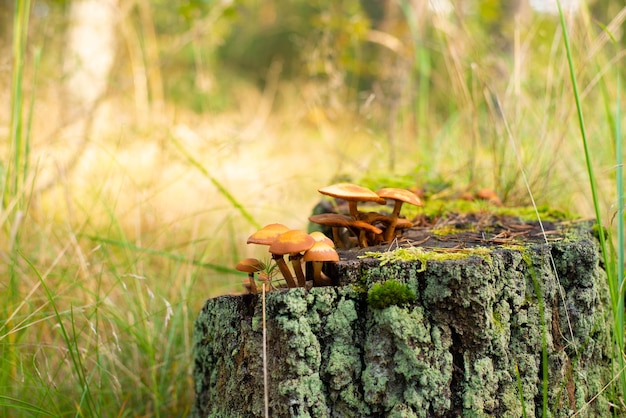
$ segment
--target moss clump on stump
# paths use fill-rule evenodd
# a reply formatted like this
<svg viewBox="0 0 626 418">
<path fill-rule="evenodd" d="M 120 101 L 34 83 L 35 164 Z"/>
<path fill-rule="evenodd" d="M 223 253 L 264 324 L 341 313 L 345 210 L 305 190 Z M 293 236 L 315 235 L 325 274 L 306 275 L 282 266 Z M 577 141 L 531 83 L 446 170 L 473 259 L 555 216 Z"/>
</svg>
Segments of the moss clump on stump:
<svg viewBox="0 0 626 418">
<path fill-rule="evenodd" d="M 533 244 L 524 249 L 494 247 L 489 259 L 476 256 L 446 260 L 431 260 L 424 271 L 421 261 L 387 262 L 371 258 L 341 261 L 327 270 L 338 279 L 339 286 L 271 292 L 267 296 L 267 317 L 270 417 L 329 417 L 358 416 L 439 417 L 460 416 L 537 417 L 543 415 L 542 348 L 548 365 L 547 408 L 553 417 L 566 417 L 578 412 L 581 417 L 611 416 L 608 393 L 602 389 L 612 378 L 608 314 L 604 309 L 607 294 L 604 273 L 599 264 L 598 247 L 590 231 L 546 244 Z M 197 318 L 194 331 L 196 400 L 194 417 L 240 417 L 263 416 L 263 396 L 261 306 L 259 295 L 225 296 L 208 300 Z M 393 280 L 412 291 L 416 297 L 400 306 L 393 304 L 382 309 L 372 309 L 363 290 Z"/>
<path fill-rule="evenodd" d="M 398 282 L 392 279 L 385 282 L 383 284 L 375 283 L 369 291 L 367 297 L 368 306 L 373 309 L 383 309 L 393 305 L 404 305 L 414 301 L 416 297 L 414 292 L 406 285 Z"/>
</svg>

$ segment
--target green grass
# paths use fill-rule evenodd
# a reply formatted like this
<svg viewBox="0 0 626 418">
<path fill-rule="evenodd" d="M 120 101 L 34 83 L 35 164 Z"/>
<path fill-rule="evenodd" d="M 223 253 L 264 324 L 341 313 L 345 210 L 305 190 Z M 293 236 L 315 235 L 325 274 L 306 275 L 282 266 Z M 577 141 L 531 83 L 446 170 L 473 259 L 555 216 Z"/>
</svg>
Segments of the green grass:
<svg viewBox="0 0 626 418">
<path fill-rule="evenodd" d="M 397 117 L 391 124 L 384 100 L 367 102 L 351 89 L 360 82 L 346 75 L 358 67 L 374 71 L 373 62 L 355 62 L 373 47 L 341 33 L 341 27 L 315 27 L 321 37 L 305 40 L 311 56 L 320 60 L 307 66 L 329 69 L 327 74 L 278 81 L 278 85 L 260 92 L 249 79 L 210 80 L 230 96 L 210 98 L 216 103 L 229 103 L 218 112 L 199 114 L 184 107 L 184 94 L 153 110 L 150 121 L 138 114 L 130 83 L 142 83 L 130 75 L 128 59 L 121 50 L 102 113 L 94 113 L 85 151 L 74 170 L 63 166 L 76 138 L 63 132 L 73 121 L 62 101 L 61 41 L 42 41 L 48 34 L 31 10 L 31 1 L 22 1 L 14 10 L 11 74 L 0 81 L 10 96 L 8 116 L 0 115 L 1 162 L 0 261 L 0 298 L 0 417 L 61 416 L 186 416 L 193 403 L 192 323 L 206 297 L 240 291 L 242 275 L 232 269 L 240 257 L 268 258 L 264 251 L 244 245 L 246 237 L 264 223 L 279 222 L 301 229 L 318 197 L 316 190 L 340 174 L 360 178 L 365 174 L 386 183 L 423 187 L 429 196 L 492 187 L 511 205 L 530 203 L 529 190 L 540 209 L 524 215 L 559 218 L 560 211 L 598 218 L 610 233 L 602 244 L 610 291 L 616 370 L 623 370 L 624 232 L 620 62 L 611 58 L 624 53 L 618 41 L 603 45 L 599 38 L 610 29 L 592 26 L 589 11 L 583 10 L 572 27 L 562 18 L 537 17 L 502 28 L 512 41 L 507 50 L 496 49 L 482 21 L 442 20 L 415 14 L 410 2 L 401 2 L 401 24 L 389 31 L 407 44 L 407 67 L 409 88 L 400 93 Z M 622 372 L 610 389 L 617 414 L 623 414 L 626 378 Z M 176 35 L 156 33 L 167 64 L 176 59 Z M 195 73 L 212 74 L 213 59 L 175 73 L 192 86 Z M 123 20 L 123 41 L 141 46 L 139 30 Z M 219 20 L 214 38 L 224 36 L 229 20 Z M 332 63 L 332 47 L 347 51 Z M 191 32 L 192 21 L 181 32 L 181 39 Z M 343 85 L 324 84 L 344 78 Z M 339 6 L 328 13 L 345 13 Z M 586 53 L 599 45 L 591 59 Z M 67 18 L 54 8 L 58 20 Z M 191 103 L 189 108 L 212 108 Z"/>
<path fill-rule="evenodd" d="M 619 90 L 620 84 L 618 72 L 617 81 L 616 113 L 614 133 L 615 145 L 617 199 L 616 203 L 617 227 L 617 248 L 613 248 L 610 234 L 599 233 L 600 249 L 604 262 L 610 293 L 613 327 L 612 334 L 615 346 L 614 360 L 617 364 L 616 370 L 620 371 L 618 382 L 617 392 L 622 401 L 626 399 L 626 374 L 620 372 L 624 369 L 626 352 L 624 350 L 624 291 L 622 287 L 624 276 L 624 253 L 626 249 L 624 242 L 623 205 L 624 205 L 622 185 L 623 181 L 622 160 L 622 136 L 619 122 L 621 118 L 619 102 L 620 98 Z M 577 116 L 584 153 L 587 171 L 596 220 L 599 225 L 605 226 L 599 195 L 600 191 L 598 186 L 587 133 L 582 102 L 578 86 L 577 77 L 568 30 L 561 4 L 557 0 L 561 27 L 563 31 L 563 40 L 566 52 L 570 78 L 572 84 L 573 98 L 576 104 Z M 611 115 L 607 114 L 607 118 L 610 124 Z M 607 227 L 607 232 L 613 229 Z"/>
<path fill-rule="evenodd" d="M 0 311 L 3 318 L 7 318 L 0 328 L 0 333 L 6 336 L 6 343 L 1 347 L 0 385 L 7 387 L 7 383 L 16 379 L 18 374 L 18 346 L 22 336 L 20 332 L 11 330 L 16 326 L 15 310 L 21 304 L 20 289 L 20 273 L 17 269 L 24 216 L 28 199 L 26 185 L 28 177 L 29 145 L 29 125 L 25 120 L 31 121 L 32 109 L 30 115 L 25 114 L 24 83 L 23 69 L 26 59 L 27 32 L 29 27 L 30 1 L 18 3 L 15 9 L 13 27 L 13 43 L 12 47 L 13 67 L 11 83 L 9 134 L 8 142 L 9 146 L 8 155 L 4 163 L 0 165 L 0 190 L 2 222 L 0 223 L 2 237 L 6 245 L 9 268 L 6 275 L 6 295 Z M 7 398 L 10 402 L 20 397 L 12 390 L 6 390 Z M 19 401 L 19 407 L 37 409 L 37 405 Z"/>
</svg>

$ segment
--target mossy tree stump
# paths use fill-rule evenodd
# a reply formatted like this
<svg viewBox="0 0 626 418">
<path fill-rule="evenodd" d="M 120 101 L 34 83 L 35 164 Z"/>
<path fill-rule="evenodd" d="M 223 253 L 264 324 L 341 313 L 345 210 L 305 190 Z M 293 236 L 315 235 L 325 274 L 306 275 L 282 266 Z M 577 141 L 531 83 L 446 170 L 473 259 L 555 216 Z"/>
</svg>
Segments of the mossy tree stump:
<svg viewBox="0 0 626 418">
<path fill-rule="evenodd" d="M 530 417 L 541 416 L 544 405 L 552 416 L 606 416 L 611 412 L 603 388 L 612 378 L 605 276 L 599 264 L 598 245 L 589 230 L 578 225 L 573 233 L 561 230 L 553 242 L 510 247 L 491 245 L 488 252 L 466 252 L 467 257 L 435 260 L 382 262 L 375 258 L 357 258 L 352 254 L 342 254 L 342 261 L 328 266 L 327 273 L 336 279 L 336 286 L 278 291 L 266 294 L 270 417 L 444 417 L 469 416 Z M 193 414 L 200 417 L 263 416 L 262 313 L 260 295 L 221 296 L 207 301 L 194 325 L 196 401 Z M 367 305 L 367 292 L 374 284 L 392 279 L 405 284 L 417 295 L 413 302 L 376 309 Z M 544 371 L 548 375 L 544 390 Z"/>
</svg>

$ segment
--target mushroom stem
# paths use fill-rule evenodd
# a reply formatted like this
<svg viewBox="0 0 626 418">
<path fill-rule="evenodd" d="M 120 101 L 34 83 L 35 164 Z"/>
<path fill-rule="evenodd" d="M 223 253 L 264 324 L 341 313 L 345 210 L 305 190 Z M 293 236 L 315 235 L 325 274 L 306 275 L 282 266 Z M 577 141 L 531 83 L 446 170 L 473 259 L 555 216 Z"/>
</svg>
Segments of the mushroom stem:
<svg viewBox="0 0 626 418">
<path fill-rule="evenodd" d="M 345 248 L 343 240 L 340 234 L 340 228 L 335 226 L 332 227 L 333 241 L 334 243 L 337 248 Z"/>
<path fill-rule="evenodd" d="M 300 287 L 305 287 L 306 283 L 306 279 L 303 271 L 301 262 L 302 254 L 296 254 L 291 256 L 290 254 L 289 259 L 292 264 L 297 280 L 297 285 Z"/>
<path fill-rule="evenodd" d="M 297 285 L 282 255 L 274 255 L 273 253 L 272 257 L 275 261 L 289 288 L 293 288 L 297 287 Z"/>
<path fill-rule="evenodd" d="M 349 202 L 348 200 L 349 207 L 349 211 L 351 216 L 353 220 L 358 220 L 360 219 L 359 214 L 357 207 L 357 201 L 350 200 Z"/>
<path fill-rule="evenodd" d="M 359 246 L 362 248 L 368 247 L 368 238 L 367 234 L 369 232 L 375 235 L 379 235 L 383 233 L 382 230 L 372 225 L 365 221 L 352 221 L 349 227 L 353 234 L 357 237 Z"/>
<path fill-rule="evenodd" d="M 331 280 L 322 270 L 323 265 L 323 261 L 312 261 L 313 271 L 313 281 L 316 286 L 327 286 L 332 284 Z"/>
<path fill-rule="evenodd" d="M 258 292 L 258 289 L 255 282 L 254 273 L 248 273 L 248 280 L 250 293 L 255 294 L 259 293 Z"/>
<path fill-rule="evenodd" d="M 401 201 L 395 201 L 394 209 L 391 215 L 391 220 L 384 233 L 384 241 L 389 242 L 393 239 L 398 218 L 403 202 Z"/>
<path fill-rule="evenodd" d="M 368 243 L 367 239 L 366 232 L 364 229 L 360 229 L 358 232 L 358 242 L 360 247 L 362 248 L 366 248 L 368 247 Z"/>
</svg>

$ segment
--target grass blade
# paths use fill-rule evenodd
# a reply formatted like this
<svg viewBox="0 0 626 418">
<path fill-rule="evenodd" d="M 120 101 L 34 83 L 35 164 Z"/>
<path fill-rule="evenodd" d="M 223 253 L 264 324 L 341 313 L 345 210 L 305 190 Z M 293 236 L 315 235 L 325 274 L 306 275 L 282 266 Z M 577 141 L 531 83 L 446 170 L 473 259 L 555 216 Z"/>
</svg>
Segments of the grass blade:
<svg viewBox="0 0 626 418">
<path fill-rule="evenodd" d="M 239 201 L 214 177 L 210 173 L 204 166 L 202 163 L 195 158 L 174 138 L 170 136 L 170 139 L 180 153 L 181 152 L 190 164 L 197 168 L 205 177 L 207 177 L 210 181 L 217 189 L 232 205 L 242 216 L 245 219 L 253 226 L 257 229 L 261 229 L 261 226 Z"/>
<path fill-rule="evenodd" d="M 7 407 L 14 410 L 18 410 L 24 412 L 28 412 L 36 414 L 40 416 L 56 416 L 56 414 L 46 409 L 40 407 L 36 405 L 30 403 L 10 396 L 0 395 L 0 407 Z"/>
<path fill-rule="evenodd" d="M 10 156 L 7 170 L 3 196 L 3 207 L 7 206 L 10 200 L 17 197 L 20 193 L 25 175 L 27 154 L 28 147 L 23 136 L 23 107 L 24 103 L 23 92 L 23 83 L 26 46 L 31 5 L 29 0 L 17 2 L 14 14 L 13 53 L 13 62 L 10 125 Z M 21 210 L 21 205 L 18 205 L 18 210 Z"/>
<path fill-rule="evenodd" d="M 37 269 L 26 255 L 17 250 L 19 254 L 39 280 L 48 300 L 54 311 L 54 315 L 62 335 L 67 347 L 67 352 L 77 378 L 82 389 L 82 395 L 79 403 L 77 406 L 76 416 L 84 415 L 84 412 L 88 412 L 87 416 L 98 416 L 96 408 L 97 404 L 91 392 L 88 380 L 86 374 L 86 369 L 83 363 L 76 338 L 71 336 L 76 336 L 76 330 L 73 328 L 75 323 L 72 309 L 70 312 L 70 318 L 72 326 L 72 334 L 70 335 L 67 328 L 64 324 L 62 316 L 56 305 L 54 295 L 45 283 L 45 281 Z"/>
<path fill-rule="evenodd" d="M 616 177 L 616 190 L 618 206 L 617 209 L 617 287 L 619 290 L 618 312 L 620 325 L 624 323 L 624 282 L 624 251 L 626 248 L 624 226 L 624 208 L 623 161 L 623 154 L 621 124 L 620 88 L 621 82 L 620 74 L 618 72 L 617 79 L 616 114 L 615 121 Z"/>
<path fill-rule="evenodd" d="M 514 366 L 519 395 L 520 401 L 522 408 L 522 410 L 523 418 L 527 418 L 527 415 L 525 401 L 523 391 L 523 387 L 519 370 L 518 364 L 515 364 L 515 368 Z"/>
<path fill-rule="evenodd" d="M 604 230 L 601 213 L 597 182 L 592 163 L 580 96 L 569 37 L 561 2 L 557 0 L 560 23 L 563 34 L 563 40 L 566 52 L 570 78 L 576 106 L 577 116 L 585 158 L 586 167 L 590 186 L 598 230 L 598 235 L 603 259 L 606 270 L 613 311 L 613 336 L 616 346 L 617 352 L 615 356 L 620 370 L 624 368 L 624 329 L 622 283 L 619 270 L 623 276 L 623 241 L 618 249 L 617 266 L 612 262 Z M 618 212 L 623 223 L 623 217 L 621 213 L 622 201 L 621 178 L 622 174 L 620 164 L 618 164 L 618 201 L 619 207 Z M 622 375 L 620 379 L 621 385 L 621 395 L 626 398 L 626 375 Z M 617 158 L 621 161 L 621 136 L 617 135 L 616 139 L 619 149 Z M 616 131 L 618 131 L 620 116 L 618 112 L 616 123 Z M 616 108 L 619 110 L 619 103 Z"/>
<path fill-rule="evenodd" d="M 98 243 L 112 245 L 130 250 L 164 257 L 175 261 L 187 263 L 197 266 L 211 269 L 221 273 L 227 273 L 241 275 L 241 273 L 235 269 L 212 263 L 194 260 L 190 260 L 180 255 L 169 252 L 154 249 L 146 247 L 141 247 L 133 244 L 127 241 L 123 241 L 100 237 L 87 235 L 80 235 L 83 237 Z"/>
</svg>

